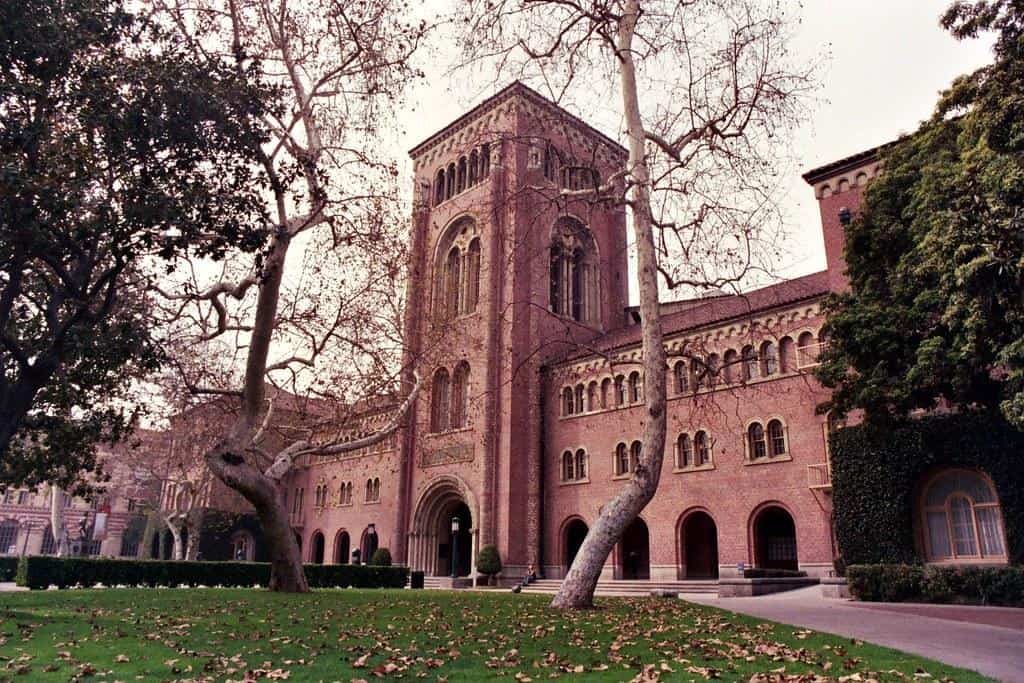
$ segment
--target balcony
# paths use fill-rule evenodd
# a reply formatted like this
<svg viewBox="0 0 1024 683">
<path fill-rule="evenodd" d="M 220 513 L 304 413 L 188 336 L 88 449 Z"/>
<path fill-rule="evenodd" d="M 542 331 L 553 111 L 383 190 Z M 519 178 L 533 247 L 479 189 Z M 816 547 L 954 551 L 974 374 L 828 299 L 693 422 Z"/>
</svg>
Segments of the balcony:
<svg viewBox="0 0 1024 683">
<path fill-rule="evenodd" d="M 829 462 L 824 463 L 807 465 L 808 479 L 808 487 L 812 490 L 832 491 L 831 471 Z"/>
</svg>

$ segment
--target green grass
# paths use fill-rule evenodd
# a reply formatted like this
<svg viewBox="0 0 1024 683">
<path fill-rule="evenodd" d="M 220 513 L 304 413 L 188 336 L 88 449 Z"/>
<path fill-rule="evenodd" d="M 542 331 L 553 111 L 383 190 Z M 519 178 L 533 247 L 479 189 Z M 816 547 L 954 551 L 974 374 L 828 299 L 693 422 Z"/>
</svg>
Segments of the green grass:
<svg viewBox="0 0 1024 683">
<path fill-rule="evenodd" d="M 599 610 L 569 613 L 548 609 L 548 597 L 492 592 L 322 590 L 306 595 L 281 595 L 253 589 L 108 589 L 0 594 L 0 680 L 65 681 L 78 677 L 110 681 L 241 680 L 246 677 L 303 681 L 373 680 L 378 676 L 464 682 L 492 678 L 540 681 L 583 673 L 595 680 L 626 681 L 646 672 L 644 680 L 683 681 L 716 678 L 729 681 L 833 680 L 859 673 L 850 680 L 911 680 L 924 671 L 934 680 L 983 681 L 985 677 L 881 647 L 767 622 L 678 600 L 610 598 L 598 600 Z"/>
</svg>

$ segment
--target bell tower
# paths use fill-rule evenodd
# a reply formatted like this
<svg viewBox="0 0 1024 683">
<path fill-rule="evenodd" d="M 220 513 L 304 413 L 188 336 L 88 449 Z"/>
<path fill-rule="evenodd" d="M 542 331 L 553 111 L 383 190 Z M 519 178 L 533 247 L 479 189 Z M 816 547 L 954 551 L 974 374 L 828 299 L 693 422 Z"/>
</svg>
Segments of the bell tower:
<svg viewBox="0 0 1024 683">
<path fill-rule="evenodd" d="M 461 576 L 482 545 L 496 545 L 508 575 L 517 575 L 529 562 L 540 566 L 541 475 L 544 467 L 542 366 L 626 322 L 627 284 L 625 209 L 605 197 L 605 187 L 626 162 L 626 151 L 614 141 L 517 81 L 488 99 L 411 150 L 415 171 L 415 201 L 411 233 L 410 273 L 405 324 L 406 365 L 425 381 L 410 415 L 402 449 L 398 535 L 399 559 L 432 575 Z"/>
</svg>

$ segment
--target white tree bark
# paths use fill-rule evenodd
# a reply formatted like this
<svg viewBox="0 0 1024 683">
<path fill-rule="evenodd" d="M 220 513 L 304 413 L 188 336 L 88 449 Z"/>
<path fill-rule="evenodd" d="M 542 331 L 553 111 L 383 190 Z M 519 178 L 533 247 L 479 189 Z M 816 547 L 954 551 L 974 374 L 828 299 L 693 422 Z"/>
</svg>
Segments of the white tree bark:
<svg viewBox="0 0 1024 683">
<path fill-rule="evenodd" d="M 56 555 L 59 557 L 64 557 L 68 555 L 69 551 L 68 535 L 65 524 L 63 497 L 63 491 L 55 485 L 51 485 L 50 490 L 50 521 L 52 534 L 54 538 L 56 547 Z"/>
</svg>

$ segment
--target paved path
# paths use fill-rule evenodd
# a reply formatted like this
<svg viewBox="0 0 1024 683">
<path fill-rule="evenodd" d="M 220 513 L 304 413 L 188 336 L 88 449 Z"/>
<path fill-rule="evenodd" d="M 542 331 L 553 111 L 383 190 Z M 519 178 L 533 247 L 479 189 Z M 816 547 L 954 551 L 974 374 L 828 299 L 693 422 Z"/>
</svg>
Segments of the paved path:
<svg viewBox="0 0 1024 683">
<path fill-rule="evenodd" d="M 683 595 L 689 600 L 779 622 L 864 640 L 976 671 L 1000 680 L 1012 683 L 1024 683 L 1024 609 L 993 607 L 868 603 L 822 599 L 819 585 L 799 590 L 754 598 L 721 598 L 711 595 Z"/>
</svg>

